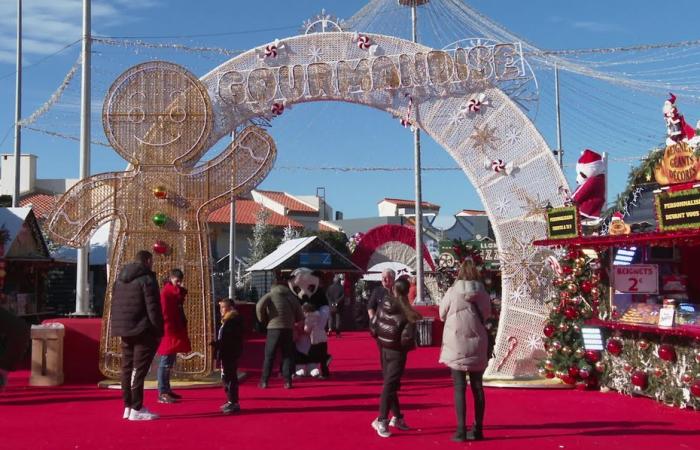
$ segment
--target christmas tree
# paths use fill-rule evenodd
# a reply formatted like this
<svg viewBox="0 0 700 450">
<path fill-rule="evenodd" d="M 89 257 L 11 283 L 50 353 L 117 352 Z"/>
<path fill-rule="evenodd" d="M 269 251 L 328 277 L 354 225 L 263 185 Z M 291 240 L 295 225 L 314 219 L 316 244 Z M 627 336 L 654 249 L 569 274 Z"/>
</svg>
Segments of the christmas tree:
<svg viewBox="0 0 700 450">
<path fill-rule="evenodd" d="M 556 291 L 547 303 L 551 306 L 549 317 L 544 328 L 544 346 L 548 357 L 540 363 L 539 373 L 548 378 L 556 377 L 568 384 L 576 385 L 581 389 L 598 387 L 599 375 L 605 371 L 605 365 L 601 360 L 601 353 L 595 350 L 585 350 L 581 330 L 585 320 L 605 314 L 601 310 L 601 300 L 602 292 L 599 261 L 586 255 L 577 249 L 570 249 L 562 259 L 552 261 L 552 266 L 559 276 L 552 281 Z"/>
</svg>

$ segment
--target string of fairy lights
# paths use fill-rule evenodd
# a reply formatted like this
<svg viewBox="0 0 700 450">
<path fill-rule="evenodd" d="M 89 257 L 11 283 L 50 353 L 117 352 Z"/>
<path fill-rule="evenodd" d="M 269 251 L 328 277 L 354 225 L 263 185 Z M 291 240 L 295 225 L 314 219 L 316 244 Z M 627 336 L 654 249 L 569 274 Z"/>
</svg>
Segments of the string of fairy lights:
<svg viewBox="0 0 700 450">
<path fill-rule="evenodd" d="M 502 42 L 522 42 L 525 57 L 535 70 L 539 86 L 539 108 L 536 125 L 551 128 L 554 121 L 553 66 L 559 67 L 565 147 L 568 142 L 578 142 L 610 154 L 609 163 L 631 165 L 645 157 L 649 150 L 658 146 L 665 136 L 659 107 L 671 88 L 688 108 L 695 108 L 700 99 L 700 39 L 621 47 L 551 50 L 538 48 L 459 0 L 432 0 L 419 8 L 420 22 L 419 40 L 436 49 L 465 37 L 480 36 Z M 281 27 L 182 35 L 144 36 L 93 36 L 93 90 L 97 92 L 105 91 L 115 76 L 124 69 L 126 62 L 114 63 L 118 60 L 161 58 L 164 53 L 195 55 L 205 61 L 224 61 L 245 51 L 212 45 L 199 45 L 194 41 L 199 39 L 251 34 L 295 34 L 298 24 Z M 78 140 L 78 121 L 66 120 L 71 114 L 75 116 L 79 93 L 75 76 L 80 65 L 79 59 L 70 68 L 48 99 L 19 123 L 26 130 L 64 140 Z M 394 0 L 371 0 L 344 24 L 347 28 L 392 35 L 407 38 L 410 30 L 409 10 L 398 6 Z M 281 170 L 349 172 L 393 172 L 411 171 L 411 167 L 362 167 L 327 165 L 311 166 L 278 166 Z M 35 63 L 40 64 L 71 49 L 78 50 L 77 41 Z M 569 151 L 565 156 L 565 167 L 573 167 L 578 151 Z M 108 146 L 96 127 L 92 143 L 99 146 Z M 460 171 L 459 167 L 423 167 L 425 171 Z M 11 125 L 0 141 L 1 146 L 10 135 Z M 100 65 L 94 62 L 101 57 Z"/>
</svg>

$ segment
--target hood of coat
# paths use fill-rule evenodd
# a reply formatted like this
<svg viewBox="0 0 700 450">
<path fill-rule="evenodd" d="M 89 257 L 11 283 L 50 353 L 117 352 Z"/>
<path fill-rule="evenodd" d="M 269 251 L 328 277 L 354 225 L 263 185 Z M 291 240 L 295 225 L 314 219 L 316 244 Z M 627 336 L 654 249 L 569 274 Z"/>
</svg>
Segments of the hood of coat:
<svg viewBox="0 0 700 450">
<path fill-rule="evenodd" d="M 476 281 L 464 280 L 456 280 L 452 287 L 453 291 L 458 294 L 469 295 L 479 292 L 484 291 L 484 288 L 481 282 Z"/>
<path fill-rule="evenodd" d="M 166 292 L 167 294 L 180 295 L 184 297 L 187 293 L 187 290 L 183 287 L 181 286 L 179 287 L 173 284 L 169 281 L 166 281 L 163 285 L 162 292 Z"/>
<path fill-rule="evenodd" d="M 139 277 L 152 273 L 150 269 L 147 268 L 142 264 L 138 262 L 134 262 L 124 266 L 119 274 L 119 280 L 126 283 L 129 283 Z"/>
</svg>

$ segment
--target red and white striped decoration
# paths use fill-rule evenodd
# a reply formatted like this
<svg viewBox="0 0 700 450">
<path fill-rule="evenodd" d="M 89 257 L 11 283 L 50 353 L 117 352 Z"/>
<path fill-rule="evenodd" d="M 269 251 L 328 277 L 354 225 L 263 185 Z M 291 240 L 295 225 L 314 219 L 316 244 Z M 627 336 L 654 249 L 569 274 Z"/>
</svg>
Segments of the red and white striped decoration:
<svg viewBox="0 0 700 450">
<path fill-rule="evenodd" d="M 275 102 L 271 107 L 271 112 L 274 116 L 278 116 L 282 115 L 285 109 L 285 107 L 283 103 L 279 103 Z"/>
<path fill-rule="evenodd" d="M 512 162 L 508 163 L 501 159 L 497 159 L 493 160 L 484 160 L 484 168 L 488 169 L 496 173 L 504 175 L 509 175 L 514 171 L 514 166 Z"/>
<path fill-rule="evenodd" d="M 278 47 L 275 45 L 270 44 L 272 45 L 268 45 L 265 47 L 265 51 L 264 53 L 266 58 L 276 58 L 278 53 Z"/>
<path fill-rule="evenodd" d="M 371 41 L 369 37 L 362 35 L 360 35 L 357 40 L 357 44 L 360 49 L 367 50 L 371 47 Z"/>
<path fill-rule="evenodd" d="M 483 107 L 490 103 L 486 100 L 486 95 L 482 93 L 477 95 L 473 96 L 467 101 L 466 105 L 463 105 L 462 108 L 467 110 L 470 113 L 477 113 L 481 111 Z"/>
<path fill-rule="evenodd" d="M 410 119 L 410 118 L 412 111 L 413 102 L 412 101 L 412 97 L 408 94 L 405 95 L 408 97 L 408 107 L 406 115 L 400 119 L 400 122 L 403 127 L 406 128 L 410 127 L 413 128 L 413 125 Z"/>
</svg>

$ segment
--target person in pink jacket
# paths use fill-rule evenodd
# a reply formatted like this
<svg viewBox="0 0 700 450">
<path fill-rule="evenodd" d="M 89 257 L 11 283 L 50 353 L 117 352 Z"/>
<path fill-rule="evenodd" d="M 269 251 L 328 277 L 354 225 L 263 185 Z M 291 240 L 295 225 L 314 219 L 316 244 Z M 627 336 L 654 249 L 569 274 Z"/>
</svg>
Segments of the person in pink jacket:
<svg viewBox="0 0 700 450">
<path fill-rule="evenodd" d="M 461 264 L 456 281 L 447 291 L 440 304 L 440 317 L 445 323 L 440 357 L 439 361 L 450 368 L 454 384 L 454 396 L 457 420 L 457 430 L 452 439 L 456 441 L 475 440 L 483 440 L 483 422 L 485 407 L 485 399 L 483 387 L 483 375 L 488 363 L 488 336 L 484 321 L 491 316 L 490 298 L 480 280 L 480 274 L 472 258 L 468 258 Z M 466 425 L 466 377 L 468 373 L 475 406 L 475 419 L 473 429 L 467 433 Z"/>
<path fill-rule="evenodd" d="M 180 269 L 173 269 L 170 273 L 170 277 L 161 290 L 161 304 L 164 322 L 164 334 L 157 351 L 160 356 L 160 362 L 157 376 L 159 396 L 158 401 L 162 403 L 173 403 L 182 397 L 173 392 L 170 385 L 170 372 L 175 363 L 177 353 L 187 353 L 191 351 L 191 345 L 187 329 L 187 322 L 183 307 L 187 291 L 182 285 L 184 274 Z"/>
</svg>

